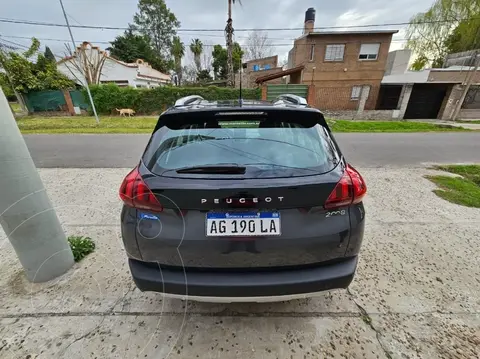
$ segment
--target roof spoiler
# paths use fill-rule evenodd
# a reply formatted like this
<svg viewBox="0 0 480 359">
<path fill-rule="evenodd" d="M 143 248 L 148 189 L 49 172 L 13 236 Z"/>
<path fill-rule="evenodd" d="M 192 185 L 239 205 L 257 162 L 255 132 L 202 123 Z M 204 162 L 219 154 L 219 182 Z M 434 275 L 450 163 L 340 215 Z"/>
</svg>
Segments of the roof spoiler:
<svg viewBox="0 0 480 359">
<path fill-rule="evenodd" d="M 203 101 L 204 99 L 204 98 L 198 95 L 193 95 L 189 96 L 183 97 L 176 101 L 174 106 L 176 107 L 180 107 L 190 105 L 196 102 Z"/>
<path fill-rule="evenodd" d="M 291 104 L 298 106 L 307 107 L 308 105 L 307 101 L 305 98 L 292 94 L 283 94 L 278 96 L 274 102 L 275 103 L 279 102 Z"/>
</svg>

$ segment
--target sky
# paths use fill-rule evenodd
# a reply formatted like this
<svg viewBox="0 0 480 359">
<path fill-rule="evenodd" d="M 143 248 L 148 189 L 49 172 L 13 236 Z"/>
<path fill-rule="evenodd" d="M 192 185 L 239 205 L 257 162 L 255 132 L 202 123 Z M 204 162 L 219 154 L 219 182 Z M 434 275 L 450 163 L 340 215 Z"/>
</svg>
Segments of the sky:
<svg viewBox="0 0 480 359">
<path fill-rule="evenodd" d="M 233 11 L 234 28 L 238 29 L 235 34 L 235 40 L 243 44 L 249 33 L 240 30 L 251 28 L 303 28 L 305 12 L 310 6 L 316 9 L 316 27 L 333 26 L 354 26 L 368 24 L 379 24 L 408 22 L 413 15 L 429 8 L 433 0 L 394 0 L 389 2 L 384 0 L 349 0 L 329 1 L 307 0 L 242 0 L 242 5 L 235 4 Z M 202 31 L 198 32 L 185 31 L 189 29 L 223 29 L 227 18 L 227 0 L 166 0 L 166 4 L 176 16 L 181 23 L 179 35 L 187 45 L 195 38 L 199 38 L 205 43 L 205 51 L 209 51 L 214 44 L 225 44 L 223 32 Z M 137 9 L 138 0 L 63 0 L 71 25 L 89 25 L 119 27 L 127 27 L 133 20 L 133 16 Z M 27 46 L 30 42 L 29 38 L 34 36 L 40 39 L 42 46 L 48 45 L 56 55 L 62 56 L 66 53 L 64 42 L 69 39 L 68 28 L 25 25 L 0 22 L 0 38 Z M 0 19 L 16 19 L 65 24 L 60 5 L 58 0 L 18 0 L 10 1 L 2 0 Z M 88 41 L 103 48 L 108 47 L 108 43 L 123 32 L 122 30 L 78 29 L 73 29 L 73 34 L 76 42 Z M 294 38 L 301 35 L 301 30 L 279 31 L 270 30 L 266 33 L 274 45 L 272 52 L 279 55 L 281 61 L 285 60 Z M 390 50 L 402 49 L 405 44 L 405 34 L 401 26 L 389 26 L 385 28 L 401 30 L 394 37 Z M 186 61 L 191 61 L 192 57 L 187 51 Z M 41 39 L 57 39 L 63 41 L 47 40 Z"/>
</svg>

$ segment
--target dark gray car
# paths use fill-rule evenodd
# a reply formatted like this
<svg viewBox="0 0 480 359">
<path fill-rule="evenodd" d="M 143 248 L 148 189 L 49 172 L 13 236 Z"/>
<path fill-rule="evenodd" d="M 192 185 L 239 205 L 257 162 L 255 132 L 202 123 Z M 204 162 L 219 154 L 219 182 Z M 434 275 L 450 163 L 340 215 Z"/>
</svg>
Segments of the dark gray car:
<svg viewBox="0 0 480 359">
<path fill-rule="evenodd" d="M 121 218 L 122 235 L 133 279 L 140 290 L 162 292 L 170 296 L 209 301 L 271 301 L 305 297 L 325 290 L 347 287 L 353 279 L 364 231 L 365 212 L 362 200 L 366 192 L 366 185 L 360 174 L 346 162 L 321 112 L 295 102 L 294 96 L 274 102 L 212 103 L 195 97 L 182 102 L 161 115 L 140 162 L 126 177 L 121 186 L 120 195 L 124 203 Z"/>
</svg>

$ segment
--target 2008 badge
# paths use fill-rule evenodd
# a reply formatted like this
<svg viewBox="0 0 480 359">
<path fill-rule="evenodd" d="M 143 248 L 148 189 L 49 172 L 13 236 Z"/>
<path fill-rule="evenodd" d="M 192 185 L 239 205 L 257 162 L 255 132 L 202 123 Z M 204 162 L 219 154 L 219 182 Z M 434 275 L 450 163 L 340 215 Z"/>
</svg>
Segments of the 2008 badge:
<svg viewBox="0 0 480 359">
<path fill-rule="evenodd" d="M 339 211 L 334 211 L 326 212 L 326 218 L 339 215 L 344 215 L 346 214 L 346 210 L 337 210 Z"/>
</svg>

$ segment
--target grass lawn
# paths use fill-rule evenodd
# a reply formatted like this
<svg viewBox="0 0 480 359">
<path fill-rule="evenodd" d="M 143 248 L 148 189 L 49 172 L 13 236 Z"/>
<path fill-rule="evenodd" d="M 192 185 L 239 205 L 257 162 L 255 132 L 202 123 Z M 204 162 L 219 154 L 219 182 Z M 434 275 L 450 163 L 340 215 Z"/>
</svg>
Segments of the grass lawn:
<svg viewBox="0 0 480 359">
<path fill-rule="evenodd" d="M 157 121 L 157 117 L 146 117 L 136 116 L 131 118 L 125 117 L 106 117 L 100 116 L 100 124 L 96 124 L 94 117 L 26 117 L 18 119 L 17 123 L 22 133 L 26 134 L 47 133 L 45 134 L 76 133 L 150 133 L 153 129 Z M 428 123 L 397 121 L 359 121 L 337 120 L 330 126 L 334 132 L 419 132 L 442 131 L 465 131 L 465 129 L 444 127 Z"/>
<path fill-rule="evenodd" d="M 458 120 L 454 122 L 469 124 L 480 124 L 480 120 Z"/>
<path fill-rule="evenodd" d="M 72 133 L 89 133 L 93 134 L 112 133 L 151 133 L 159 118 L 155 117 L 100 117 L 100 124 L 97 124 L 94 117 L 78 117 L 26 117 L 17 120 L 18 126 L 23 134 L 33 134 L 44 133 L 49 134 Z"/>
<path fill-rule="evenodd" d="M 463 177 L 440 176 L 428 176 L 426 177 L 436 184 L 441 188 L 434 191 L 439 197 L 454 203 L 470 207 L 480 208 L 480 165 L 449 165 L 447 166 L 436 166 L 435 169 L 436 169 L 460 175 Z"/>
<path fill-rule="evenodd" d="M 453 128 L 445 126 L 440 126 L 435 124 L 418 122 L 396 121 L 355 121 L 339 120 L 337 121 L 331 121 L 334 123 L 331 127 L 333 132 L 420 132 L 443 131 L 465 131 L 465 129 L 459 128 Z"/>
<path fill-rule="evenodd" d="M 14 113 L 19 113 L 21 112 L 21 108 L 19 104 L 20 103 L 15 102 L 11 102 L 9 103 Z"/>
</svg>

